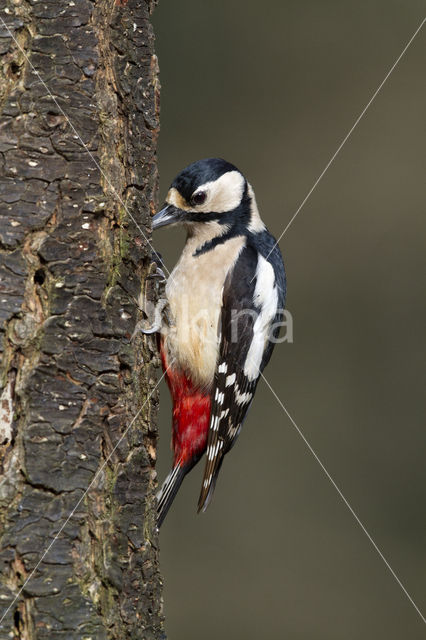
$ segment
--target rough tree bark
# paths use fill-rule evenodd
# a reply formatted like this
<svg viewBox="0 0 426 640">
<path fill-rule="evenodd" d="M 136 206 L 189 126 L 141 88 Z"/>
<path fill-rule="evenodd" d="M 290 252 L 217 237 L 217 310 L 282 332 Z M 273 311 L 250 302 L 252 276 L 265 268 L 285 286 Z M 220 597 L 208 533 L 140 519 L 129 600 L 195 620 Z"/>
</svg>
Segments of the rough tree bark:
<svg viewBox="0 0 426 640">
<path fill-rule="evenodd" d="M 1 317 L 0 428 L 0 639 L 163 639 L 161 593 L 154 514 L 156 422 L 155 369 L 157 363 L 153 341 L 136 338 L 136 347 L 130 340 L 138 314 L 136 300 L 151 263 L 147 240 L 157 187 L 158 81 L 150 16 L 153 0 L 1 0 L 0 15 L 0 212 L 0 313 Z M 59 531 L 58 539 L 43 555 Z"/>
</svg>

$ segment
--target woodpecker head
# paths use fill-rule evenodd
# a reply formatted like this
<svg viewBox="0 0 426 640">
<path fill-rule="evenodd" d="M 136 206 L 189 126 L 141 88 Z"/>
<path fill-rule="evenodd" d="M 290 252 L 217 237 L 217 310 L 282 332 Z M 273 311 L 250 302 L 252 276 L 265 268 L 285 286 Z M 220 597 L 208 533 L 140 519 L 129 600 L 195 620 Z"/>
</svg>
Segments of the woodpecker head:
<svg viewBox="0 0 426 640">
<path fill-rule="evenodd" d="M 174 180 L 167 194 L 165 207 L 153 217 L 153 229 L 172 224 L 183 223 L 193 230 L 202 225 L 212 223 L 220 226 L 219 233 L 224 233 L 234 228 L 242 232 L 246 230 L 255 232 L 263 230 L 264 226 L 259 216 L 253 190 L 239 170 L 233 165 L 222 159 L 214 158 L 199 160 L 185 168 Z"/>
</svg>

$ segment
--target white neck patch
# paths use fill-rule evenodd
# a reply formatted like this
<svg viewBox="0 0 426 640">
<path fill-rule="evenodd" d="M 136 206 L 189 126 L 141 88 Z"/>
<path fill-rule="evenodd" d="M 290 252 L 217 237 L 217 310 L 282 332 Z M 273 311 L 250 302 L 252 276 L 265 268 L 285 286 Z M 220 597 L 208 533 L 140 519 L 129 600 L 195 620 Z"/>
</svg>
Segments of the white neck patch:
<svg viewBox="0 0 426 640">
<path fill-rule="evenodd" d="M 249 183 L 248 187 L 248 191 L 251 201 L 251 213 L 250 222 L 248 228 L 250 231 L 255 233 L 263 231 L 266 227 L 261 219 L 257 205 L 255 195 L 252 187 Z"/>
</svg>

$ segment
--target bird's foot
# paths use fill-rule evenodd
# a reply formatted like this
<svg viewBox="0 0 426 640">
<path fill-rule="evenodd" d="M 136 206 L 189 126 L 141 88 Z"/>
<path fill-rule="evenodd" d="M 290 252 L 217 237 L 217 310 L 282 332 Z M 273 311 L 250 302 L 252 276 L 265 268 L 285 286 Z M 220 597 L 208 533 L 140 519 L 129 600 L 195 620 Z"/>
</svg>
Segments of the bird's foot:
<svg viewBox="0 0 426 640">
<path fill-rule="evenodd" d="M 136 334 L 140 332 L 146 335 L 150 335 L 160 331 L 163 324 L 163 314 L 164 310 L 168 304 L 167 298 L 161 298 L 154 307 L 153 309 L 144 308 L 143 310 L 147 316 L 147 318 L 139 321 L 136 325 L 132 335 L 131 340 L 135 338 Z"/>
<path fill-rule="evenodd" d="M 147 280 L 157 280 L 158 284 L 159 285 L 163 285 L 166 283 L 167 279 L 165 275 L 163 270 L 157 264 L 156 267 L 156 271 L 152 273 L 147 276 Z"/>
</svg>

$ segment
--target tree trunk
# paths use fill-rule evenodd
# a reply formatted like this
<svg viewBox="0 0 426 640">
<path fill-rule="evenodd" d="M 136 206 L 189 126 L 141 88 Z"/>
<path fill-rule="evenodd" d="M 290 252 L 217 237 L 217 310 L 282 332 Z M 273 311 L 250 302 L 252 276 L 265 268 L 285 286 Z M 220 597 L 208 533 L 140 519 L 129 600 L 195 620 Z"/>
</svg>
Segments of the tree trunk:
<svg viewBox="0 0 426 640">
<path fill-rule="evenodd" d="M 153 639 L 162 638 L 161 588 L 154 514 L 156 423 L 156 350 L 152 339 L 131 338 L 138 314 L 137 302 L 146 273 L 152 268 L 148 240 L 157 185 L 156 146 L 158 131 L 158 80 L 150 18 L 151 0 L 2 0 L 0 15 L 0 108 L 2 113 L 0 132 L 0 312 L 1 316 L 0 421 L 0 639 L 48 640 Z"/>
</svg>

